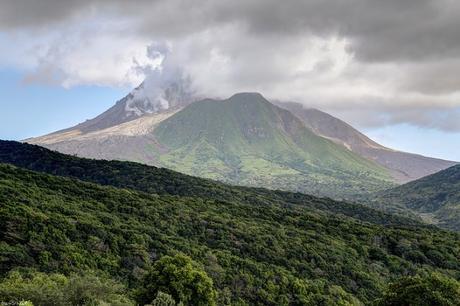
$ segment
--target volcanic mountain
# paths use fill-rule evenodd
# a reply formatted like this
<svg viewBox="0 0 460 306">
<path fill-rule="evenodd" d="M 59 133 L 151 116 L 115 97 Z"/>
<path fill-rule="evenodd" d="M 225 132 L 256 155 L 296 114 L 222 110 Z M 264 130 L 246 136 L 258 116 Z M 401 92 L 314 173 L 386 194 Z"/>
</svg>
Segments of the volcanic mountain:
<svg viewBox="0 0 460 306">
<path fill-rule="evenodd" d="M 222 181 L 233 184 L 264 187 L 302 192 L 338 198 L 348 198 L 355 195 L 377 191 L 394 186 L 399 181 L 405 181 L 450 167 L 453 163 L 395 151 L 380 146 L 342 121 L 317 110 L 289 111 L 291 104 L 276 106 L 257 93 L 239 93 L 225 100 L 211 99 L 198 100 L 176 84 L 172 84 L 158 96 L 150 97 L 142 85 L 106 112 L 93 119 L 71 128 L 26 141 L 68 154 L 99 159 L 129 160 L 172 169 L 185 173 Z M 387 152 L 391 163 L 376 157 L 371 149 L 375 149 L 378 153 Z M 409 162 L 397 162 L 397 158 L 391 157 L 403 155 Z M 406 169 L 412 169 L 412 164 L 419 170 L 411 172 Z"/>
<path fill-rule="evenodd" d="M 189 174 L 210 178 L 234 184 L 256 186 L 298 191 L 335 197 L 343 197 L 366 191 L 375 191 L 393 185 L 392 180 L 386 169 L 315 133 L 304 125 L 301 120 L 288 111 L 272 104 L 261 95 L 256 93 L 239 93 L 225 100 L 217 100 L 207 99 L 195 102 L 179 110 L 174 108 L 141 116 L 139 118 L 100 130 L 87 132 L 79 127 L 28 141 L 69 154 L 102 159 L 117 159 L 137 161 L 153 165 L 165 167 Z"/>
</svg>

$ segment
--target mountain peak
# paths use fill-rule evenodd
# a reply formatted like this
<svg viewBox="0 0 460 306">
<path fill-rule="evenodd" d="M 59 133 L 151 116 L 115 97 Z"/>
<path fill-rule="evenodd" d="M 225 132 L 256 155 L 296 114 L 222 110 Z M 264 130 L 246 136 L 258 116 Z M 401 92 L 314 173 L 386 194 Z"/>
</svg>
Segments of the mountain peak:
<svg viewBox="0 0 460 306">
<path fill-rule="evenodd" d="M 261 99 L 266 100 L 263 96 L 263 95 L 257 92 L 239 92 L 241 93 L 237 93 L 231 96 L 228 100 L 245 99 Z"/>
<path fill-rule="evenodd" d="M 230 103 L 234 106 L 238 108 L 244 108 L 249 107 L 254 108 L 258 108 L 264 105 L 267 106 L 273 106 L 263 95 L 257 92 L 241 92 L 233 95 L 229 98 L 224 101 L 226 101 Z"/>
</svg>

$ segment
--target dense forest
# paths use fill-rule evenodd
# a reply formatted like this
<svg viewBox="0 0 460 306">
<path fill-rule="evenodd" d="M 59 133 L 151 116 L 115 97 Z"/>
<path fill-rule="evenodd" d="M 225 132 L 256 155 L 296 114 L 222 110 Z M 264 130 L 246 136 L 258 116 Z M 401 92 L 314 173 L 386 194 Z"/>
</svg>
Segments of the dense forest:
<svg viewBox="0 0 460 306">
<path fill-rule="evenodd" d="M 87 278 L 95 279 L 86 287 L 87 297 L 115 305 L 142 304 L 150 299 L 173 300 L 195 305 L 358 305 L 385 300 L 388 283 L 408 275 L 438 275 L 445 278 L 455 292 L 460 273 L 460 236 L 454 233 L 418 224 L 403 218 L 389 218 L 384 214 L 361 206 L 294 194 L 227 186 L 210 181 L 192 178 L 171 172 L 150 182 L 154 174 L 138 177 L 108 176 L 105 183 L 127 188 L 121 189 L 27 170 L 8 165 L 0 165 L 0 271 L 1 275 L 0 292 L 3 296 L 34 301 L 38 295 L 26 295 L 34 288 L 47 284 L 46 288 L 64 288 L 70 284 L 83 284 Z M 116 166 L 163 173 L 168 171 L 134 164 L 84 160 L 66 157 L 75 167 L 75 173 L 86 173 L 86 179 L 102 180 L 105 172 L 116 172 Z M 75 305 L 85 303 L 74 299 L 71 291 L 61 289 L 56 294 Z M 65 162 L 50 159 L 49 165 L 70 176 Z M 197 191 L 188 183 L 188 179 L 196 181 Z M 189 275 L 185 284 L 177 275 Z M 95 292 L 106 292 L 104 297 L 94 297 Z M 190 283 L 199 283 L 198 287 L 190 287 Z M 39 164 L 47 165 L 43 158 Z"/>
<path fill-rule="evenodd" d="M 460 231 L 460 165 L 457 165 L 431 175 L 385 191 L 378 193 L 368 201 L 373 206 L 382 210 L 407 211 L 417 214 L 422 217 L 425 221 L 450 230 Z"/>
<path fill-rule="evenodd" d="M 8 163 L 22 168 L 54 175 L 70 177 L 89 182 L 121 188 L 131 189 L 148 193 L 162 195 L 173 195 L 204 198 L 208 199 L 225 201 L 229 200 L 259 205 L 268 204 L 291 205 L 306 205 L 313 208 L 337 214 L 341 214 L 365 221 L 382 224 L 420 224 L 415 220 L 396 216 L 367 208 L 361 205 L 332 201 L 326 198 L 320 198 L 304 194 L 272 190 L 228 185 L 215 181 L 191 176 L 163 168 L 159 168 L 138 163 L 117 161 L 109 161 L 80 158 L 59 153 L 39 146 L 10 141 L 0 141 L 0 163 Z"/>
</svg>

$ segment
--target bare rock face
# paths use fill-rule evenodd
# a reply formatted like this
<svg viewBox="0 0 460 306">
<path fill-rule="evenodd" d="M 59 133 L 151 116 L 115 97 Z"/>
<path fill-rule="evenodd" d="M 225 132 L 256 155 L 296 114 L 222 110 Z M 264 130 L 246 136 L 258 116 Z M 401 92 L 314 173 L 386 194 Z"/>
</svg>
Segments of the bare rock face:
<svg viewBox="0 0 460 306">
<path fill-rule="evenodd" d="M 344 146 L 350 150 L 366 158 L 374 161 L 389 170 L 393 177 L 400 183 L 405 183 L 440 171 L 448 168 L 456 164 L 456 162 L 427 157 L 420 155 L 398 151 L 382 146 L 369 138 L 345 122 L 326 113 L 315 109 L 309 109 L 300 104 L 291 102 L 287 103 L 277 102 L 277 105 L 291 111 L 316 133 Z"/>
</svg>

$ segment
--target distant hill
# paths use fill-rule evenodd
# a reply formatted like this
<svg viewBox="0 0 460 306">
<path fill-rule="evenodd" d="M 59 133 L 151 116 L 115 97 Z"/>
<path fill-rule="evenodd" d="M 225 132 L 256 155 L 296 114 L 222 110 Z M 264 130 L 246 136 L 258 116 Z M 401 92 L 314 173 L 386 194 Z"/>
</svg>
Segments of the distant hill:
<svg viewBox="0 0 460 306">
<path fill-rule="evenodd" d="M 272 104 L 259 94 L 253 93 L 241 93 L 224 100 L 205 99 L 191 104 L 179 110 L 170 110 L 142 117 L 105 130 L 83 133 L 79 130 L 68 131 L 63 134 L 50 135 L 27 141 L 66 153 L 86 157 L 137 161 L 157 166 L 165 167 L 188 174 L 214 179 L 233 184 L 297 191 L 318 195 L 339 198 L 352 197 L 357 194 L 372 192 L 388 188 L 394 185 L 391 177 L 386 169 L 315 133 L 289 112 Z"/>
<path fill-rule="evenodd" d="M 432 174 L 457 164 L 457 162 L 450 161 L 427 157 L 420 155 L 398 151 L 382 146 L 369 138 L 345 122 L 324 112 L 320 111 L 316 109 L 306 108 L 302 105 L 297 103 L 288 103 L 276 102 L 277 105 L 290 111 L 298 117 L 317 134 L 332 140 L 365 158 L 372 160 L 389 170 L 391 174 L 398 182 L 403 183 L 418 179 L 425 176 Z"/>
<path fill-rule="evenodd" d="M 427 222 L 432 223 L 444 228 L 460 231 L 460 165 L 457 165 L 429 176 L 423 178 L 389 190 L 379 193 L 377 197 L 373 199 L 376 206 L 387 210 L 394 207 L 407 209 L 423 217 Z"/>
<path fill-rule="evenodd" d="M 31 171 L 0 163 L 0 278 L 13 268 L 32 268 L 49 273 L 56 272 L 65 274 L 90 270 L 106 274 L 125 283 L 132 294 L 139 286 L 140 279 L 150 264 L 166 254 L 186 253 L 203 266 L 219 293 L 219 304 L 278 305 L 285 303 L 300 305 L 333 305 L 346 302 L 351 305 L 369 304 L 381 295 L 388 282 L 402 275 L 435 271 L 449 275 L 457 275 L 460 271 L 460 235 L 424 225 L 407 219 L 396 217 L 358 205 L 292 193 L 242 187 L 234 187 L 209 180 L 191 177 L 172 171 L 129 162 L 88 160 L 56 153 L 40 147 L 14 142 L 0 142 L 1 162 L 7 162 L 60 176 Z M 88 181 L 106 184 L 102 186 Z"/>
</svg>

